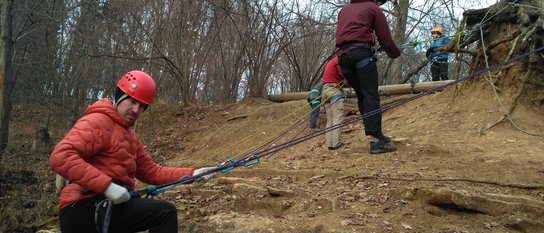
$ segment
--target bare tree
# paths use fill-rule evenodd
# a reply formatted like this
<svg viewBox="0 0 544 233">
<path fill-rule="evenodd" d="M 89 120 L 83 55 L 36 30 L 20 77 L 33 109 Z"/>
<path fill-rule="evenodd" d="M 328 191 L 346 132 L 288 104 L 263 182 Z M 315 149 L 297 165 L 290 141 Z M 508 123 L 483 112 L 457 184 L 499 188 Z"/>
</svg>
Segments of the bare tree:
<svg viewBox="0 0 544 233">
<path fill-rule="evenodd" d="M 202 86 L 202 99 L 208 103 L 227 103 L 237 101 L 239 96 L 239 85 L 247 65 L 244 59 L 244 54 L 246 44 L 240 40 L 241 31 L 240 26 L 243 22 L 243 17 L 236 13 L 242 5 L 237 1 L 218 1 L 213 8 L 212 24 L 210 30 L 210 38 L 213 38 L 211 47 L 214 52 L 210 53 L 208 61 L 206 64 L 206 74 Z"/>
<path fill-rule="evenodd" d="M 284 59 L 288 62 L 279 63 L 280 70 L 290 71 L 281 76 L 287 80 L 275 86 L 281 85 L 282 92 L 304 91 L 310 89 L 312 85 L 320 81 L 322 72 L 327 61 L 337 54 L 335 54 L 335 34 L 334 30 L 336 25 L 333 23 L 335 19 L 334 15 L 323 9 L 319 9 L 317 5 L 307 5 L 305 9 L 301 9 L 297 2 L 291 8 L 296 10 L 296 17 L 292 19 L 292 23 L 283 25 L 282 28 L 290 38 L 290 42 L 283 47 L 284 53 Z"/>
<path fill-rule="evenodd" d="M 335 53 L 334 41 L 337 12 L 347 2 L 343 0 L 319 1 L 309 4 L 276 0 L 272 1 L 199 0 L 189 1 L 167 0 L 26 0 L 14 2 L 14 29 L 15 46 L 14 87 L 12 96 L 17 103 L 31 102 L 47 100 L 50 106 L 70 111 L 70 116 L 75 119 L 82 112 L 86 105 L 97 99 L 110 96 L 116 80 L 126 71 L 134 69 L 147 71 L 157 80 L 158 88 L 157 97 L 165 101 L 180 103 L 184 105 L 198 103 L 225 103 L 234 102 L 246 97 L 264 97 L 268 94 L 306 90 L 321 78 L 323 66 Z M 452 32 L 459 26 L 453 1 L 431 0 L 410 3 L 406 0 L 398 0 L 398 5 L 388 4 L 382 6 L 389 20 L 395 40 L 399 45 L 416 44 L 412 49 L 404 47 L 404 59 L 379 59 L 382 83 L 404 82 L 409 77 L 419 80 L 426 80 L 424 49 L 429 35 L 427 30 L 438 23 Z"/>
<path fill-rule="evenodd" d="M 12 78 L 12 61 L 11 63 L 13 49 L 12 32 L 12 16 L 11 14 L 13 2 L 12 0 L 2 0 L 0 3 L 0 35 L 2 39 L 0 41 L 0 114 L 0 157 L 8 144 L 9 122 L 11 107 L 11 97 L 10 93 Z"/>
<path fill-rule="evenodd" d="M 282 17 L 279 15 L 282 13 L 278 7 L 280 0 L 268 1 L 252 1 L 242 0 L 242 12 L 244 25 L 240 36 L 244 44 L 247 66 L 247 73 L 244 74 L 247 82 L 246 91 L 248 97 L 266 97 L 266 85 L 270 77 L 270 71 L 281 53 L 285 41 L 285 35 L 276 27 L 281 23 L 277 20 Z"/>
<path fill-rule="evenodd" d="M 395 41 L 399 44 L 403 44 L 406 39 L 406 30 L 407 24 L 406 24 L 408 17 L 409 0 L 399 0 L 395 1 L 395 5 L 393 9 L 394 21 L 392 34 Z M 401 74 L 402 66 L 404 62 L 404 55 L 396 59 L 392 59 L 388 66 L 390 66 L 386 69 L 382 70 L 383 76 L 382 80 L 382 84 L 393 83 L 393 84 L 400 83 L 402 79 Z"/>
</svg>

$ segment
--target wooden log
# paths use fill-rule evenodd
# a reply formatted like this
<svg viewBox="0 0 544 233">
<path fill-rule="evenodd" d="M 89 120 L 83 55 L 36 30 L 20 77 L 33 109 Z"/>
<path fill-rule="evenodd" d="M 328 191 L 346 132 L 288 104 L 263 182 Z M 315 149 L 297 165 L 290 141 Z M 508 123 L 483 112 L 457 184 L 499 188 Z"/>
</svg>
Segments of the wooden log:
<svg viewBox="0 0 544 233">
<path fill-rule="evenodd" d="M 444 80 L 446 81 L 427 82 L 423 82 L 411 84 L 403 84 L 391 85 L 379 86 L 378 91 L 381 95 L 396 95 L 413 94 L 422 92 L 427 91 L 448 83 L 453 82 L 453 80 Z M 268 100 L 276 102 L 284 102 L 298 100 L 306 99 L 308 96 L 308 92 L 294 92 L 292 93 L 287 93 L 272 95 L 268 95 Z M 348 98 L 356 97 L 354 92 L 348 93 Z"/>
<path fill-rule="evenodd" d="M 268 95 L 268 99 L 271 101 L 278 102 L 285 102 L 297 100 L 307 99 L 308 95 L 308 92 L 290 92 L 292 93 L 287 93 L 271 95 Z"/>
<path fill-rule="evenodd" d="M 395 95 L 414 94 L 430 90 L 449 83 L 454 81 L 452 80 L 447 80 L 443 81 L 427 82 L 422 82 L 411 84 L 403 84 L 391 85 L 381 86 L 377 89 L 381 96 L 382 95 Z"/>
</svg>

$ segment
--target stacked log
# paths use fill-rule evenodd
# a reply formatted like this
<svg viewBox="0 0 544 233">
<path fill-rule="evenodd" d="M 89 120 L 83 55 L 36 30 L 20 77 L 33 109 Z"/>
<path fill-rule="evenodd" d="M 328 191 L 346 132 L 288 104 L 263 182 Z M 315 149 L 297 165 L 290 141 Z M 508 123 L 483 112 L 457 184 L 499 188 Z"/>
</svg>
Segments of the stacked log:
<svg viewBox="0 0 544 233">
<path fill-rule="evenodd" d="M 444 81 L 426 82 L 414 83 L 391 85 L 379 86 L 378 91 L 380 95 L 391 96 L 396 95 L 415 94 L 426 91 L 431 90 L 440 86 L 453 82 L 453 80 L 446 80 Z M 268 95 L 268 100 L 276 102 L 284 102 L 298 100 L 306 99 L 308 96 L 308 92 L 294 92 L 292 93 L 287 93 L 272 95 Z M 354 92 L 348 92 L 348 98 L 356 97 Z"/>
</svg>

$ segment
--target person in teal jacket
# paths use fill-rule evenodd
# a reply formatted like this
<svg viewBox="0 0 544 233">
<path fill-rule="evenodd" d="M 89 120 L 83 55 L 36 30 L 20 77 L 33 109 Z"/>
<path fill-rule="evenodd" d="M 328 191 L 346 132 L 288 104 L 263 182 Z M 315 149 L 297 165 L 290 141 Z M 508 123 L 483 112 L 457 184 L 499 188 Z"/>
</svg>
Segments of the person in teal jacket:
<svg viewBox="0 0 544 233">
<path fill-rule="evenodd" d="M 446 46 L 450 43 L 450 39 L 443 36 L 443 29 L 440 27 L 436 27 L 431 30 L 432 39 L 433 39 L 426 53 L 427 58 L 428 58 L 431 65 L 430 70 L 431 68 L 432 81 L 449 80 L 447 75 L 448 71 L 448 60 L 449 54 L 445 52 L 441 52 L 436 49 L 441 47 Z"/>
<path fill-rule="evenodd" d="M 321 92 L 323 85 L 321 82 L 318 82 L 310 91 L 308 94 L 308 99 L 307 99 L 312 109 L 313 109 L 310 118 L 310 128 L 313 129 L 317 129 L 317 121 L 320 113 L 321 97 Z"/>
</svg>

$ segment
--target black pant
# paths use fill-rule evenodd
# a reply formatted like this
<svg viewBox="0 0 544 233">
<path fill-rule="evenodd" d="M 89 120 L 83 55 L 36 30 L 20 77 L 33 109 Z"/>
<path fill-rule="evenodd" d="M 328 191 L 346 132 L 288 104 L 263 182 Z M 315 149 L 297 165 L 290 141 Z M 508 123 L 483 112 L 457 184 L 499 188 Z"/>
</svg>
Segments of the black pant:
<svg viewBox="0 0 544 233">
<path fill-rule="evenodd" d="M 447 77 L 448 71 L 448 62 L 446 61 L 434 61 L 433 63 L 432 61 L 431 67 L 432 81 L 448 80 L 448 75 Z"/>
<path fill-rule="evenodd" d="M 166 201 L 140 198 L 133 198 L 129 201 L 118 205 L 113 205 L 111 213 L 111 218 L 109 230 L 110 233 L 125 233 L 149 230 L 150 233 L 165 233 L 178 232 L 177 211 L 174 205 Z M 103 199 L 99 198 L 89 198 L 77 202 L 62 208 L 59 215 L 61 231 L 63 233 L 92 233 L 101 232 L 106 209 L 104 205 L 97 210 L 97 216 L 98 224 L 95 224 L 95 206 Z"/>
<path fill-rule="evenodd" d="M 378 76 L 376 62 L 371 62 L 362 68 L 356 69 L 355 64 L 364 59 L 373 56 L 372 50 L 368 48 L 357 48 L 347 51 L 340 51 L 339 64 L 343 74 L 357 95 L 359 111 L 361 115 L 380 109 L 380 99 L 378 91 Z M 382 135 L 382 116 L 381 112 L 376 112 L 376 113 L 364 118 L 365 134 L 379 137 Z"/>
</svg>

